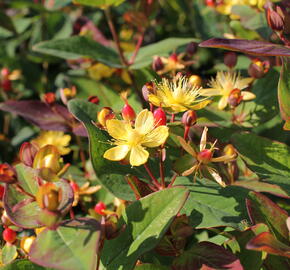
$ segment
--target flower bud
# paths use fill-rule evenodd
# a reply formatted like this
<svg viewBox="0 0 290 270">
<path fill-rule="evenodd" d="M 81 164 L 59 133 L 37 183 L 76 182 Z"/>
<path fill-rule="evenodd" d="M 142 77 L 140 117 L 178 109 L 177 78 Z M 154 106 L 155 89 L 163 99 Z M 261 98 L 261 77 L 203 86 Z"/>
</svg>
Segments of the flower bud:
<svg viewBox="0 0 290 270">
<path fill-rule="evenodd" d="M 209 149 L 206 149 L 202 150 L 202 151 L 198 153 L 197 158 L 199 162 L 200 160 L 200 162 L 205 164 L 209 163 L 212 158 L 213 154 L 213 152 Z"/>
<path fill-rule="evenodd" d="M 96 96 L 90 96 L 88 99 L 88 101 L 97 105 L 98 105 L 100 101 L 98 97 Z"/>
<path fill-rule="evenodd" d="M 166 115 L 166 114 L 162 108 L 157 108 L 157 109 L 153 111 L 155 112 L 153 114 L 155 122 L 155 126 L 158 127 L 156 126 L 166 125 L 167 120 Z"/>
<path fill-rule="evenodd" d="M 229 95 L 228 99 L 228 103 L 231 107 L 235 107 L 239 105 L 241 102 L 243 98 L 241 95 L 241 90 L 240 90 L 237 88 L 236 88 L 232 90 Z"/>
<path fill-rule="evenodd" d="M 64 104 L 66 105 L 68 101 L 76 96 L 76 88 L 77 87 L 73 86 L 70 88 L 66 88 L 60 89 L 60 96 L 63 103 Z"/>
<path fill-rule="evenodd" d="M 3 239 L 8 243 L 13 244 L 11 243 L 15 242 L 16 238 L 17 235 L 15 231 L 9 228 L 7 228 L 3 231 L 2 235 Z"/>
<path fill-rule="evenodd" d="M 49 93 L 45 93 L 43 96 L 43 100 L 46 104 L 51 105 L 53 105 L 55 103 L 56 99 L 55 93 L 51 92 L 47 92 Z"/>
<path fill-rule="evenodd" d="M 1 217 L 1 221 L 3 226 L 6 227 L 11 226 L 9 225 L 14 225 L 10 219 L 7 215 L 7 212 L 4 210 Z"/>
<path fill-rule="evenodd" d="M 33 161 L 35 156 L 37 152 L 37 148 L 32 144 L 28 142 L 24 142 L 21 146 L 19 153 L 19 157 L 22 163 L 27 166 L 32 167 L 33 165 Z"/>
<path fill-rule="evenodd" d="M 283 16 L 277 12 L 271 7 L 269 9 L 268 7 L 266 12 L 267 16 L 267 20 L 268 24 L 271 28 L 273 31 L 277 31 L 278 32 L 283 31 L 285 23 L 284 20 Z"/>
<path fill-rule="evenodd" d="M 11 91 L 12 89 L 12 84 L 10 80 L 8 79 L 3 79 L 1 82 L 1 86 L 4 91 L 7 92 Z"/>
<path fill-rule="evenodd" d="M 258 79 L 264 77 L 264 75 L 268 72 L 270 64 L 268 63 L 270 62 L 264 61 L 264 62 L 258 59 L 254 59 L 252 63 L 250 65 L 248 69 L 248 74 L 252 77 Z"/>
<path fill-rule="evenodd" d="M 136 114 L 133 108 L 127 103 L 126 103 L 122 109 L 122 111 L 121 111 L 123 119 L 127 121 L 131 121 L 135 119 L 136 115 Z"/>
<path fill-rule="evenodd" d="M 1 182 L 9 184 L 16 182 L 17 178 L 16 173 L 13 167 L 6 163 L 2 163 L 4 164 L 0 164 L 0 182 Z"/>
<path fill-rule="evenodd" d="M 45 183 L 44 185 L 40 186 L 40 187 L 36 195 L 36 200 L 38 204 L 41 209 L 46 209 L 50 211 L 55 211 L 57 210 L 60 203 L 61 197 L 61 193 L 59 189 L 52 183 Z"/>
<path fill-rule="evenodd" d="M 115 118 L 115 115 L 113 111 L 110 107 L 104 107 L 100 110 L 102 111 L 99 111 L 97 115 L 97 119 L 100 124 L 102 127 L 106 127 L 106 121 L 111 119 Z"/>
<path fill-rule="evenodd" d="M 154 83 L 152 82 L 147 82 L 142 88 L 142 92 L 144 100 L 147 101 L 148 101 L 148 95 L 154 93 L 155 91 L 154 87 L 155 87 Z"/>
<path fill-rule="evenodd" d="M 94 208 L 94 211 L 100 215 L 106 215 L 104 212 L 105 208 L 106 210 L 106 205 L 102 202 L 100 202 L 96 204 Z"/>
<path fill-rule="evenodd" d="M 235 154 L 236 154 L 236 150 L 235 149 L 233 146 L 234 145 L 229 144 L 228 145 L 227 144 L 223 150 L 224 154 L 229 155 L 227 156 L 231 156 Z"/>
<path fill-rule="evenodd" d="M 164 67 L 164 65 L 160 57 L 158 56 L 156 57 L 154 57 L 152 65 L 152 69 L 156 72 L 157 72 L 163 69 Z"/>
<path fill-rule="evenodd" d="M 200 76 L 196 75 L 192 75 L 189 77 L 189 81 L 188 81 L 190 85 L 195 86 L 196 86 L 200 87 L 202 83 L 202 80 Z"/>
<path fill-rule="evenodd" d="M 190 110 L 189 110 L 185 112 L 182 117 L 181 121 L 185 126 L 189 127 L 195 125 L 197 120 L 197 116 L 195 112 L 196 111 Z"/>
<path fill-rule="evenodd" d="M 236 66 L 237 62 L 237 54 L 234 52 L 226 52 L 224 55 L 224 63 L 227 67 L 232 68 L 234 68 Z"/>
<path fill-rule="evenodd" d="M 186 48 L 186 53 L 191 56 L 195 54 L 197 50 L 198 46 L 199 45 L 195 42 L 192 42 L 188 44 Z"/>
</svg>

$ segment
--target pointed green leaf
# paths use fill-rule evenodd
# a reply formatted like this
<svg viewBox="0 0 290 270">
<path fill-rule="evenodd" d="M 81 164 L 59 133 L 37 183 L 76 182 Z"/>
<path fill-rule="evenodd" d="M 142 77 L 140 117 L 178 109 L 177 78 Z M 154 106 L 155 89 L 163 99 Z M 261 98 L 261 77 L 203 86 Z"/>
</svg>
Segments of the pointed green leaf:
<svg viewBox="0 0 290 270">
<path fill-rule="evenodd" d="M 280 78 L 278 86 L 278 97 L 280 108 L 281 115 L 282 117 L 286 122 L 285 126 L 284 124 L 284 129 L 286 130 L 290 130 L 290 79 L 290 62 L 289 58 L 284 57 L 283 59 L 282 57 L 282 68 L 280 74 Z"/>
<path fill-rule="evenodd" d="M 84 57 L 88 57 L 110 66 L 120 68 L 121 66 L 117 53 L 113 50 L 100 44 L 93 40 L 82 36 L 74 36 L 65 39 L 61 39 L 53 40 L 42 42 L 37 44 L 33 47 L 34 51 L 66 59 L 78 59 Z"/>
<path fill-rule="evenodd" d="M 117 6 L 124 2 L 126 0 L 73 0 L 74 3 L 76 3 L 89 6 L 98 7 L 110 6 L 112 5 Z"/>
<path fill-rule="evenodd" d="M 241 222 L 247 218 L 247 212 L 245 206 L 245 199 L 248 193 L 246 189 L 240 187 L 230 186 L 224 188 L 212 181 L 206 179 L 202 179 L 193 184 L 193 178 L 179 177 L 176 180 L 175 185 L 179 185 L 187 187 L 190 191 L 190 195 L 181 212 L 182 214 L 186 214 L 190 219 L 190 224 L 196 228 L 206 228 L 222 226 L 230 226 L 238 229 L 242 229 L 242 225 Z"/>
<path fill-rule="evenodd" d="M 17 260 L 0 268 L 2 270 L 37 270 L 54 270 L 50 268 L 45 268 L 41 266 L 37 265 L 26 259 L 21 259 L 23 260 Z"/>
<path fill-rule="evenodd" d="M 101 260 L 103 267 L 107 270 L 129 270 L 133 269 L 136 262 L 139 257 L 146 252 L 154 248 L 158 243 L 160 239 L 165 233 L 176 215 L 186 200 L 188 195 L 188 191 L 180 187 L 175 188 L 166 189 L 149 195 L 135 202 L 127 207 L 122 215 L 121 225 L 125 226 L 124 231 L 116 238 L 112 240 L 106 241 L 101 254 Z"/>
<path fill-rule="evenodd" d="M 64 270 L 96 270 L 97 259 L 96 255 L 100 238 L 100 225 L 95 219 L 80 218 L 73 220 L 67 221 L 55 230 L 50 230 L 46 229 L 39 234 L 30 249 L 29 258 L 34 262 L 45 267 L 51 267 Z"/>
</svg>

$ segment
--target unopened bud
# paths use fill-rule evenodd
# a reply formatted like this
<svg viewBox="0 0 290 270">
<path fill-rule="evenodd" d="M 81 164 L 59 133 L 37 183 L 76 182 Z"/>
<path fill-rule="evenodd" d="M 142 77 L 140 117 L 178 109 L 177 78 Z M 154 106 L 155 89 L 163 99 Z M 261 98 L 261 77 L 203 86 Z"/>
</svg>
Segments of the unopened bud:
<svg viewBox="0 0 290 270">
<path fill-rule="evenodd" d="M 57 187 L 52 183 L 45 183 L 44 185 L 40 186 L 40 187 L 36 195 L 36 200 L 38 204 L 41 209 L 46 209 L 50 211 L 56 211 L 58 208 L 61 198 L 61 193 Z"/>
<path fill-rule="evenodd" d="M 197 158 L 199 162 L 200 160 L 200 162 L 205 164 L 209 163 L 212 158 L 213 154 L 213 152 L 209 149 L 206 149 L 202 150 L 202 151 L 198 153 Z"/>
<path fill-rule="evenodd" d="M 70 88 L 66 88 L 60 89 L 60 95 L 62 102 L 66 105 L 68 101 L 76 96 L 77 90 L 76 92 L 76 88 L 77 87 L 73 86 Z"/>
<path fill-rule="evenodd" d="M 4 192 L 5 190 L 3 186 L 1 184 L 0 186 L 0 200 L 4 199 L 3 198 Z"/>
<path fill-rule="evenodd" d="M 189 84 L 193 86 L 198 86 L 200 87 L 202 83 L 202 80 L 200 76 L 196 75 L 191 75 L 189 78 Z"/>
<path fill-rule="evenodd" d="M 173 53 L 169 56 L 169 60 L 176 62 L 178 62 L 178 56 L 175 52 Z"/>
<path fill-rule="evenodd" d="M 10 184 L 16 182 L 17 179 L 16 174 L 16 173 L 13 167 L 6 163 L 2 163 L 4 164 L 0 164 L 0 182 L 6 183 Z"/>
<path fill-rule="evenodd" d="M 142 88 L 142 94 L 145 101 L 148 101 L 148 96 L 149 94 L 153 94 L 155 91 L 155 86 L 153 82 L 147 82 Z"/>
<path fill-rule="evenodd" d="M 45 93 L 43 97 L 43 100 L 46 104 L 51 105 L 55 103 L 56 99 L 55 93 L 51 92 L 47 92 L 49 93 Z"/>
<path fill-rule="evenodd" d="M 131 121 L 135 119 L 136 115 L 136 114 L 133 108 L 127 103 L 126 103 L 122 109 L 122 111 L 121 111 L 123 119 L 127 121 Z"/>
<path fill-rule="evenodd" d="M 191 56 L 195 54 L 197 50 L 198 46 L 199 45 L 195 42 L 192 42 L 188 44 L 186 48 L 186 53 L 190 55 Z"/>
<path fill-rule="evenodd" d="M 236 66 L 237 62 L 237 54 L 234 52 L 226 52 L 224 55 L 224 63 L 227 67 L 232 68 L 234 68 Z"/>
<path fill-rule="evenodd" d="M 243 98 L 241 95 L 241 90 L 237 88 L 236 88 L 232 90 L 229 95 L 228 99 L 228 103 L 231 107 L 235 107 L 238 106 L 241 102 Z"/>
<path fill-rule="evenodd" d="M 182 117 L 181 121 L 185 126 L 189 127 L 195 125 L 197 120 L 197 116 L 195 112 L 196 111 L 190 110 L 189 110 L 185 112 Z"/>
<path fill-rule="evenodd" d="M 164 67 L 164 65 L 160 57 L 158 56 L 154 58 L 153 61 L 152 65 L 152 69 L 157 72 L 163 69 Z"/>
<path fill-rule="evenodd" d="M 32 167 L 33 165 L 33 161 L 35 156 L 37 152 L 37 148 L 32 144 L 28 142 L 24 142 L 21 146 L 19 153 L 19 157 L 22 163 L 27 166 Z"/>
<path fill-rule="evenodd" d="M 232 146 L 234 145 L 229 144 L 227 145 L 226 145 L 224 149 L 223 150 L 223 151 L 226 155 L 231 156 L 237 153 L 236 152 L 236 151 L 234 147 Z"/>
<path fill-rule="evenodd" d="M 110 107 L 104 107 L 100 110 L 102 111 L 99 111 L 97 115 L 97 119 L 100 124 L 102 127 L 106 127 L 106 121 L 111 119 L 115 118 L 115 115 L 113 111 Z"/>
<path fill-rule="evenodd" d="M 5 78 L 1 81 L 1 85 L 2 89 L 6 92 L 8 92 L 12 90 L 12 85 L 11 81 L 7 78 Z"/>
<path fill-rule="evenodd" d="M 261 60 L 257 59 L 255 59 L 250 65 L 248 69 L 248 74 L 252 77 L 258 79 L 264 77 L 264 75 L 268 72 L 269 68 L 269 64 L 266 60 L 266 62 L 262 62 Z"/>
<path fill-rule="evenodd" d="M 98 97 L 96 96 L 90 96 L 88 99 L 88 101 L 97 105 L 98 105 L 100 101 Z"/>
<path fill-rule="evenodd" d="M 15 242 L 17 234 L 16 231 L 13 230 L 8 227 L 8 228 L 5 229 L 2 234 L 3 239 L 7 242 L 11 244 L 14 242 Z"/>
<path fill-rule="evenodd" d="M 280 32 L 281 31 L 283 31 L 285 23 L 284 20 L 283 16 L 274 10 L 272 9 L 274 8 L 267 8 L 267 20 L 268 24 L 271 28 L 272 30 Z"/>
<path fill-rule="evenodd" d="M 166 124 L 167 121 L 166 114 L 162 108 L 157 108 L 158 109 L 154 110 L 154 113 L 153 114 L 155 122 L 155 126 L 167 125 Z"/>
</svg>

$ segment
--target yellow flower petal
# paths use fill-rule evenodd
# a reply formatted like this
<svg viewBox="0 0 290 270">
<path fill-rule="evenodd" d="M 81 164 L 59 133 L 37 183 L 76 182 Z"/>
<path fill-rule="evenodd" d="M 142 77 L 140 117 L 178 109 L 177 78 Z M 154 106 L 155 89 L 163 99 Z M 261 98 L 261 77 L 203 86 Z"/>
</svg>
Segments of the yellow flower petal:
<svg viewBox="0 0 290 270">
<path fill-rule="evenodd" d="M 130 155 L 130 164 L 133 166 L 139 166 L 146 163 L 148 159 L 149 155 L 148 151 L 145 150 L 142 146 L 138 145 L 133 147 L 132 147 Z"/>
<path fill-rule="evenodd" d="M 123 140 L 127 140 L 129 132 L 133 129 L 132 128 L 130 124 L 120 120 L 115 119 L 111 119 L 106 121 L 106 125 L 108 132 L 114 139 Z"/>
<path fill-rule="evenodd" d="M 206 147 L 207 140 L 207 136 L 208 128 L 206 127 L 205 126 L 201 137 L 200 144 L 200 151 L 204 150 Z"/>
<path fill-rule="evenodd" d="M 221 94 L 219 89 L 211 88 L 206 88 L 208 89 L 203 89 L 200 91 L 201 95 L 206 96 L 214 96 L 221 95 Z"/>
<path fill-rule="evenodd" d="M 161 106 L 162 106 L 162 100 L 158 99 L 160 98 L 158 97 L 157 96 L 153 94 L 149 94 L 148 97 L 149 102 L 158 107 Z"/>
<path fill-rule="evenodd" d="M 119 145 L 117 146 L 112 148 L 106 151 L 103 156 L 107 159 L 113 161 L 119 161 L 125 158 L 128 153 L 130 149 L 131 148 L 127 145 Z"/>
<path fill-rule="evenodd" d="M 156 147 L 162 145 L 166 140 L 169 134 L 168 129 L 168 127 L 164 126 L 160 126 L 156 128 L 148 134 L 147 134 L 141 144 L 147 147 Z"/>
<path fill-rule="evenodd" d="M 226 187 L 226 186 L 225 182 L 224 182 L 219 174 L 213 169 L 209 167 L 207 167 L 207 168 L 209 172 L 216 182 L 222 186 L 222 187 Z"/>
<path fill-rule="evenodd" d="M 214 162 L 228 162 L 232 161 L 236 158 L 236 154 L 232 154 L 234 155 L 225 155 L 220 157 L 214 158 L 213 158 L 209 161 Z"/>
<path fill-rule="evenodd" d="M 245 101 L 250 100 L 257 98 L 256 97 L 256 95 L 254 93 L 247 91 L 243 91 L 242 90 L 241 95 L 243 98 L 243 100 L 247 100 Z"/>
<path fill-rule="evenodd" d="M 226 107 L 228 103 L 228 97 L 226 96 L 222 96 L 220 100 L 219 99 L 218 108 L 219 110 L 223 110 L 225 107 L 226 109 Z"/>
<path fill-rule="evenodd" d="M 190 105 L 190 109 L 195 110 L 199 110 L 207 106 L 211 101 L 212 100 L 206 100 L 204 101 L 203 101 L 195 105 L 191 106 Z"/>
<path fill-rule="evenodd" d="M 142 134 L 146 134 L 151 131 L 154 127 L 154 118 L 152 112 L 151 112 L 146 109 L 143 109 L 137 116 L 135 122 L 135 128 L 138 132 Z"/>
<path fill-rule="evenodd" d="M 234 88 L 237 88 L 241 90 L 242 90 L 249 86 L 250 84 L 253 80 L 253 78 L 249 77 L 248 78 L 244 78 L 239 80 L 236 82 L 236 87 Z"/>
</svg>

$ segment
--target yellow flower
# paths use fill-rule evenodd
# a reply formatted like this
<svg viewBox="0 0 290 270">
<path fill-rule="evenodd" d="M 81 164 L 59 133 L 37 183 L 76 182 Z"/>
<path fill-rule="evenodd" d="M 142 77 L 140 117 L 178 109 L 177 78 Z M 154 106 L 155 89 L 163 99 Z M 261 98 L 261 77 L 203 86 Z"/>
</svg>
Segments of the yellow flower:
<svg viewBox="0 0 290 270">
<path fill-rule="evenodd" d="M 63 132 L 59 131 L 42 131 L 39 136 L 31 141 L 32 144 L 35 144 L 40 148 L 47 145 L 52 145 L 56 147 L 58 151 L 61 155 L 66 155 L 72 150 L 66 146 L 68 146 L 71 139 L 71 135 L 65 135 Z"/>
<path fill-rule="evenodd" d="M 112 75 L 115 71 L 115 69 L 105 65 L 101 63 L 98 63 L 88 68 L 88 73 L 91 78 L 97 81 L 98 81 L 104 78 L 108 78 L 112 76 Z"/>
<path fill-rule="evenodd" d="M 108 150 L 104 154 L 104 158 L 114 161 L 120 161 L 124 159 L 129 154 L 129 161 L 132 166 L 139 166 L 147 162 L 149 154 L 145 147 L 157 147 L 164 144 L 169 134 L 168 127 L 164 126 L 155 127 L 154 122 L 154 118 L 152 113 L 146 109 L 140 112 L 137 116 L 135 122 L 135 127 L 133 128 L 131 124 L 127 122 L 120 120 L 115 119 L 107 120 L 106 125 L 108 132 L 114 139 L 113 144 L 118 145 Z"/>
<path fill-rule="evenodd" d="M 200 98 L 202 88 L 198 86 L 190 84 L 186 77 L 177 77 L 171 82 L 165 78 L 163 78 L 162 82 L 156 84 L 156 89 L 155 93 L 148 95 L 149 102 L 158 107 L 160 106 L 165 108 L 171 112 L 176 113 L 183 112 L 190 109 L 193 110 L 198 110 L 203 108 L 210 103 L 210 100 L 206 100 L 209 98 Z"/>
<path fill-rule="evenodd" d="M 218 104 L 218 109 L 223 110 L 228 104 L 228 99 L 232 91 L 232 90 L 237 89 L 241 91 L 242 90 L 248 87 L 253 80 L 254 79 L 249 77 L 247 78 L 242 78 L 239 73 L 233 72 L 226 72 L 220 71 L 222 72 L 218 72 L 216 78 L 211 80 L 209 84 L 211 88 L 203 89 L 201 92 L 202 95 L 207 96 L 221 96 L 221 97 Z M 246 91 L 242 91 L 241 94 L 242 100 L 251 100 L 255 98 L 256 96 L 252 92 Z"/>
<path fill-rule="evenodd" d="M 191 168 L 183 172 L 182 175 L 185 176 L 195 173 L 194 179 L 195 179 L 197 172 L 201 172 L 201 169 L 206 169 L 215 180 L 217 183 L 224 187 L 226 186 L 225 182 L 223 181 L 221 177 L 215 169 L 209 166 L 208 167 L 208 163 L 213 162 L 229 162 L 236 158 L 236 154 L 234 153 L 230 154 L 232 155 L 227 155 L 227 154 L 223 156 L 215 158 L 213 158 L 213 153 L 216 148 L 214 147 L 216 142 L 212 144 L 210 149 L 206 149 L 207 143 L 207 135 L 208 129 L 209 128 L 205 127 L 202 134 L 199 147 L 199 152 L 198 152 L 191 147 L 182 137 L 178 137 L 180 143 L 183 148 L 192 156 L 193 156 L 196 161 Z"/>
</svg>

